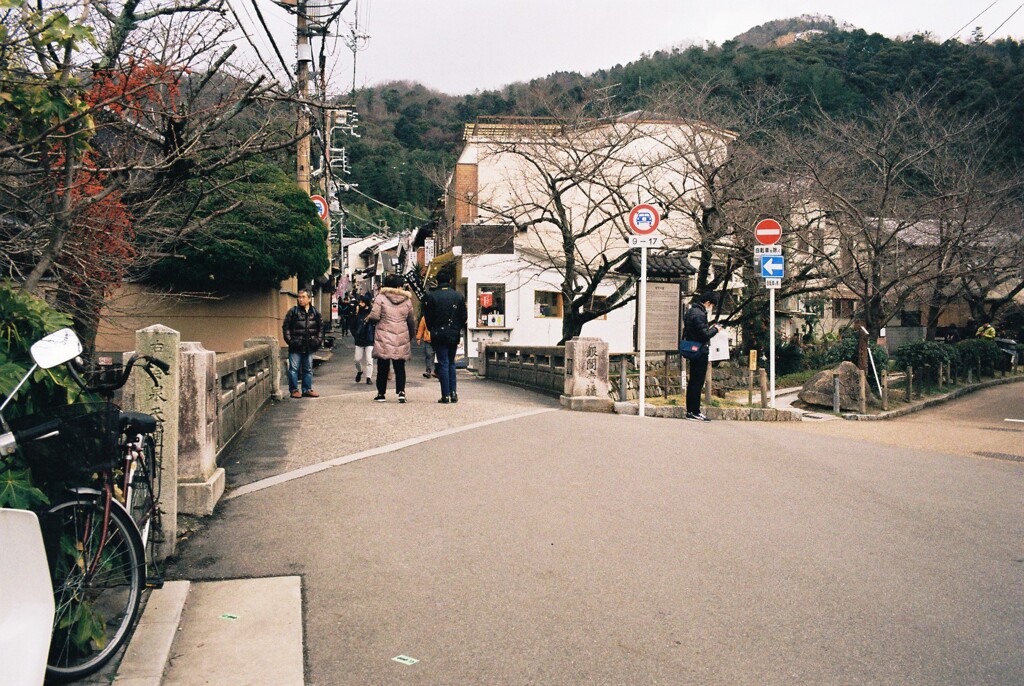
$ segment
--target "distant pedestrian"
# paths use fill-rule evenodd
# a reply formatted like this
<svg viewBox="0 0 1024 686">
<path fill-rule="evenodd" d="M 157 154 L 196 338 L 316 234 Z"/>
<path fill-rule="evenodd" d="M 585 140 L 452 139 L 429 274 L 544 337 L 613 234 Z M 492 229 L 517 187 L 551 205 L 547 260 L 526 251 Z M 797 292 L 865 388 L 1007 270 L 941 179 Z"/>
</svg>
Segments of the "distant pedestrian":
<svg viewBox="0 0 1024 686">
<path fill-rule="evenodd" d="M 686 419 L 705 422 L 710 421 L 701 411 L 701 398 L 709 363 L 709 350 L 707 346 L 718 331 L 717 327 L 708 324 L 708 309 L 717 306 L 719 302 L 719 295 L 713 292 L 707 292 L 694 299 L 684 316 L 683 340 L 706 344 L 700 356 L 689 360 L 686 400 Z"/>
<path fill-rule="evenodd" d="M 375 334 L 375 325 L 365 319 L 371 311 L 372 296 L 368 293 L 364 293 L 357 301 L 353 309 L 352 322 L 352 330 L 354 341 L 354 358 L 356 370 L 355 380 L 358 384 L 365 374 L 365 382 L 368 386 L 372 383 L 373 363 L 372 352 Z"/>
<path fill-rule="evenodd" d="M 976 332 L 976 337 L 991 340 L 995 339 L 997 334 L 996 330 L 990 323 L 986 322 L 979 327 Z"/>
<path fill-rule="evenodd" d="M 388 378 L 391 367 L 394 366 L 396 390 L 399 403 L 406 403 L 406 376 L 405 363 L 411 356 L 411 343 L 416 331 L 416 321 L 413 313 L 412 294 L 401 288 L 403 281 L 398 274 L 388 274 L 384 280 L 384 286 L 373 301 L 371 312 L 367 317 L 368 321 L 377 323 L 373 346 L 373 356 L 377 362 L 376 382 L 377 394 L 374 400 L 378 402 L 385 402 Z"/>
<path fill-rule="evenodd" d="M 441 397 L 438 402 L 445 404 L 458 402 L 455 357 L 459 341 L 467 322 L 467 308 L 464 296 L 453 288 L 453 275 L 450 270 L 443 270 L 438 276 L 438 287 L 427 294 L 424 300 L 424 313 L 428 330 L 431 336 L 431 343 L 437 359 L 437 367 L 441 388 Z"/>
<path fill-rule="evenodd" d="M 429 329 L 427 328 L 425 316 L 421 316 L 417 329 L 416 340 L 424 348 L 424 356 L 425 370 L 423 374 L 424 378 L 431 378 L 434 374 L 434 352 L 432 347 Z"/>
<path fill-rule="evenodd" d="M 320 314 L 311 303 L 309 290 L 303 289 L 297 293 L 297 304 L 286 313 L 283 324 L 283 336 L 289 351 L 288 378 L 290 394 L 292 398 L 320 396 L 312 388 L 313 381 L 312 376 L 313 354 L 320 348 L 323 332 L 323 322 Z M 300 390 L 300 373 L 301 375 L 301 393 Z"/>
<path fill-rule="evenodd" d="M 350 328 L 351 318 L 353 307 L 353 302 L 349 294 L 345 293 L 338 305 L 339 324 L 342 336 L 348 335 Z"/>
</svg>

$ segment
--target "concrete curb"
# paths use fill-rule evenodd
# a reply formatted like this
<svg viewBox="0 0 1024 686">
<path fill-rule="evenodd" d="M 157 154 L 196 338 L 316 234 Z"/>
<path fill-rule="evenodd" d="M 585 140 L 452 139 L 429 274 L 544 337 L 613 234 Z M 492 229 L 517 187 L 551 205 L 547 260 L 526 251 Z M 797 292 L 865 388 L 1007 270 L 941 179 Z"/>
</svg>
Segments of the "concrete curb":
<svg viewBox="0 0 1024 686">
<path fill-rule="evenodd" d="M 160 686 L 173 643 L 176 636 L 190 586 L 190 581 L 168 581 L 160 588 L 152 591 L 140 619 L 119 666 L 114 683 L 125 686 Z"/>
<path fill-rule="evenodd" d="M 714 420 L 739 421 L 767 421 L 771 422 L 788 421 L 801 421 L 800 412 L 795 410 L 772 408 L 726 408 L 708 407 L 703 410 L 708 418 Z M 662 418 L 685 419 L 686 409 L 682 406 L 657 406 L 645 404 L 645 416 Z M 627 402 L 615 402 L 613 407 L 615 414 L 630 415 L 639 415 L 639 403 Z"/>
<path fill-rule="evenodd" d="M 925 399 L 898 409 L 877 414 L 860 414 L 854 413 L 841 415 L 845 419 L 855 421 L 870 421 L 890 419 L 916 412 L 960 397 L 976 391 L 995 386 L 1024 381 L 1024 376 L 1016 376 L 994 379 L 962 387 L 943 395 Z"/>
<path fill-rule="evenodd" d="M 857 421 L 870 421 L 891 419 L 922 410 L 960 397 L 966 394 L 990 387 L 1017 382 L 1024 382 L 1024 375 L 992 379 L 959 388 L 946 394 L 915 402 L 899 409 L 876 414 L 847 413 L 833 416 L 830 409 L 806 410 L 791 408 L 724 408 L 708 407 L 703 410 L 710 419 L 733 421 L 806 421 L 803 415 L 824 415 L 820 417 L 814 416 L 813 420 L 832 419 L 843 419 Z M 685 408 L 680 406 L 658 406 L 645 404 L 645 415 L 650 417 L 669 418 L 685 418 Z M 613 410 L 616 414 L 631 415 L 639 415 L 638 403 L 629 401 L 614 403 Z M 778 390 L 775 396 L 777 400 L 783 396 L 796 396 L 800 388 Z"/>
</svg>

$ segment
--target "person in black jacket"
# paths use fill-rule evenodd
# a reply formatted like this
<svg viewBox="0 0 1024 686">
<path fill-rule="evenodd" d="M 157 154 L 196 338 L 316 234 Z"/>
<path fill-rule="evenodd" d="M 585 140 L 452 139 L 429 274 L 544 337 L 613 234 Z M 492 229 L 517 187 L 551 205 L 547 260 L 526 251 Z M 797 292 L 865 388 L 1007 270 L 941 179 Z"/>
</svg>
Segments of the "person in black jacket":
<svg viewBox="0 0 1024 686">
<path fill-rule="evenodd" d="M 718 328 L 708 323 L 708 308 L 717 306 L 719 302 L 719 295 L 710 291 L 694 299 L 684 316 L 683 340 L 708 344 L 717 333 Z M 702 355 L 689 361 L 688 377 L 686 395 L 686 419 L 705 422 L 710 421 L 701 411 L 701 397 L 709 364 L 708 351 L 705 347 Z"/>
<path fill-rule="evenodd" d="M 309 291 L 302 289 L 297 295 L 298 304 L 289 310 L 284 319 L 283 326 L 283 335 L 289 351 L 288 379 L 291 398 L 320 396 L 312 388 L 312 375 L 313 353 L 319 349 L 322 340 L 323 326 L 321 315 L 311 304 Z M 299 376 L 301 370 L 301 393 L 299 389 Z"/>
<path fill-rule="evenodd" d="M 373 368 L 373 358 L 372 354 L 375 337 L 375 323 L 365 320 L 371 311 L 373 296 L 368 292 L 361 295 L 353 309 L 353 319 L 352 330 L 354 341 L 354 360 L 356 369 L 355 382 L 359 383 L 365 374 L 365 383 L 368 385 L 372 384 Z"/>
<path fill-rule="evenodd" d="M 441 388 L 441 397 L 438 402 L 445 404 L 458 402 L 455 359 L 458 343 L 467 322 L 467 308 L 464 296 L 452 287 L 452 273 L 443 270 L 438 276 L 438 287 L 427 294 L 423 302 L 423 310 L 432 345 L 437 359 L 437 367 Z"/>
</svg>

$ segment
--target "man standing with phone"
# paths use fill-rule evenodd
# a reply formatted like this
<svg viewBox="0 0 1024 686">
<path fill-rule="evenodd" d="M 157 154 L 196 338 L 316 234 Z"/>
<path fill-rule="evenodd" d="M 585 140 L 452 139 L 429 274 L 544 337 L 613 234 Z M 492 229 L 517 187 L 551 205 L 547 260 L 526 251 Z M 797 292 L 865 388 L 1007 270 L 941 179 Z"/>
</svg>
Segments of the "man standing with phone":
<svg viewBox="0 0 1024 686">
<path fill-rule="evenodd" d="M 684 316 L 683 340 L 702 343 L 702 354 L 689 360 L 686 400 L 686 419 L 706 422 L 711 421 L 701 411 L 701 397 L 709 364 L 709 343 L 718 331 L 717 327 L 708 323 L 708 309 L 717 306 L 719 302 L 719 295 L 713 292 L 707 292 L 694 299 Z"/>
</svg>

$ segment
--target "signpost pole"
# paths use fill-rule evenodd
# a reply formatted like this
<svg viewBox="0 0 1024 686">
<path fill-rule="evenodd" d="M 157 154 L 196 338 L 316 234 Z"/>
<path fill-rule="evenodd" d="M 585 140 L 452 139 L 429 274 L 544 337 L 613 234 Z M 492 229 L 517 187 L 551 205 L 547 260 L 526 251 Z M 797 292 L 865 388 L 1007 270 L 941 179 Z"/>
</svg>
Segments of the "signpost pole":
<svg viewBox="0 0 1024 686">
<path fill-rule="evenodd" d="M 770 367 L 770 407 L 775 409 L 776 405 L 775 395 L 776 353 L 775 326 L 775 288 L 769 289 L 770 341 L 769 363 Z"/>
<path fill-rule="evenodd" d="M 776 252 L 758 252 L 760 247 L 755 247 L 755 256 L 760 254 L 761 274 L 765 279 L 765 285 L 769 292 L 769 348 L 770 408 L 776 408 L 775 389 L 776 364 L 775 313 L 775 290 L 781 286 L 781 281 L 784 271 L 784 264 L 781 248 Z M 782 236 L 782 225 L 777 221 L 770 218 L 761 219 L 755 226 L 754 232 L 755 240 L 763 246 L 775 246 Z M 778 256 L 777 259 L 766 255 Z"/>
<path fill-rule="evenodd" d="M 641 269 L 639 299 L 639 333 L 638 338 L 640 375 L 639 380 L 639 417 L 645 417 L 646 361 L 646 303 L 647 269 L 647 249 L 644 245 L 641 249 Z"/>
<path fill-rule="evenodd" d="M 651 204 L 641 204 L 632 208 L 628 216 L 628 223 L 632 233 L 629 240 L 630 247 L 641 247 L 641 270 L 638 294 L 638 305 L 639 309 L 638 328 L 639 366 L 640 370 L 638 396 L 638 413 L 640 417 L 645 417 L 646 365 L 646 308 L 647 250 L 648 246 L 659 247 L 661 238 L 657 232 L 660 216 L 658 209 Z"/>
</svg>

